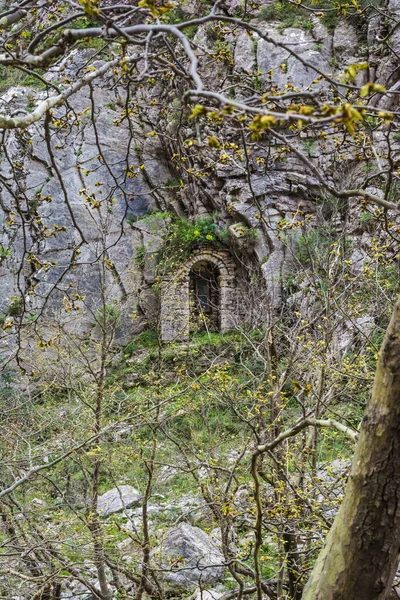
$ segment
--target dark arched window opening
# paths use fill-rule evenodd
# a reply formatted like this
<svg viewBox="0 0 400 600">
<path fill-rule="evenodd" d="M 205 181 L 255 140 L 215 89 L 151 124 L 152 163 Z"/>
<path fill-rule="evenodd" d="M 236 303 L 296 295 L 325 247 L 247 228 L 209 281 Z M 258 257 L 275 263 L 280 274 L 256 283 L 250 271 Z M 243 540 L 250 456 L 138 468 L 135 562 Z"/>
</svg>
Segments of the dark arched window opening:
<svg viewBox="0 0 400 600">
<path fill-rule="evenodd" d="M 220 331 L 221 326 L 220 321 L 220 286 L 219 279 L 220 275 L 219 270 L 216 266 L 211 263 L 203 261 L 193 266 L 190 272 L 190 327 L 191 331 L 204 330 L 216 332 Z"/>
</svg>

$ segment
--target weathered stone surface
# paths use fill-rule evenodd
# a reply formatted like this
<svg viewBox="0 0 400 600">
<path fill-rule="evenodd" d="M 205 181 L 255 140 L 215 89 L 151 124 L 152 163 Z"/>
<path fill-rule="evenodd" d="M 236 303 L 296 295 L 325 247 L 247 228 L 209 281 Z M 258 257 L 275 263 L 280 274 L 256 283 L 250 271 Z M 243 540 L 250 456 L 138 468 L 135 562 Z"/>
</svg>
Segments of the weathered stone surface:
<svg viewBox="0 0 400 600">
<path fill-rule="evenodd" d="M 281 287 L 282 267 L 284 258 L 284 254 L 283 250 L 275 250 L 261 267 L 265 279 L 267 283 L 267 291 L 269 302 L 272 307 L 277 308 L 280 306 L 281 298 Z"/>
<path fill-rule="evenodd" d="M 269 73 L 273 69 L 273 84 L 278 87 L 282 87 L 289 82 L 299 88 L 305 89 L 315 80 L 318 74 L 312 67 L 315 67 L 324 72 L 329 72 L 329 65 L 325 56 L 315 48 L 315 41 L 308 33 L 296 28 L 285 29 L 281 35 L 278 31 L 278 26 L 270 26 L 265 30 L 275 41 L 282 42 L 312 66 L 308 67 L 303 64 L 287 50 L 260 38 L 257 48 L 257 60 L 258 66 L 266 80 L 270 77 Z M 327 85 L 323 81 L 313 85 L 316 90 Z"/>
<path fill-rule="evenodd" d="M 339 56 L 344 59 L 345 57 L 354 56 L 355 48 L 357 44 L 358 40 L 357 30 L 348 22 L 349 21 L 342 19 L 335 28 L 333 39 L 333 47 L 335 56 Z"/>
<path fill-rule="evenodd" d="M 176 527 L 170 529 L 167 533 L 159 550 L 164 568 L 171 568 L 171 570 L 161 574 L 161 578 L 170 585 L 187 590 L 195 588 L 199 585 L 206 586 L 218 582 L 224 575 L 224 557 L 216 545 L 208 535 L 198 527 L 194 527 L 187 523 L 181 523 Z"/>
<path fill-rule="evenodd" d="M 92 267 L 101 252 L 102 229 L 101 220 L 106 212 L 92 209 L 85 196 L 94 192 L 100 201 L 114 188 L 115 201 L 107 217 L 109 258 L 115 266 L 113 272 L 107 273 L 107 293 L 110 298 L 121 306 L 122 323 L 116 338 L 124 344 L 143 322 L 154 323 L 159 309 L 158 300 L 152 288 L 155 280 L 155 258 L 161 242 L 162 227 L 152 227 L 151 221 L 142 222 L 136 218 L 155 210 L 169 210 L 183 216 L 207 215 L 210 211 L 197 199 L 198 194 L 195 188 L 172 193 L 166 183 L 171 177 L 168 154 L 158 138 L 148 138 L 138 125 L 135 134 L 141 146 L 140 160 L 136 151 L 128 158 L 133 166 L 145 165 L 137 177 L 125 178 L 123 158 L 129 145 L 129 134 L 126 128 L 114 126 L 117 113 L 113 107 L 121 105 L 118 89 L 112 92 L 107 89 L 108 82 L 106 77 L 94 90 L 96 105 L 102 107 L 95 116 L 97 135 L 87 112 L 91 105 L 84 91 L 73 97 L 74 110 L 83 111 L 82 124 L 66 142 L 63 131 L 58 131 L 54 157 L 69 193 L 71 209 L 87 243 L 81 249 L 80 261 L 74 273 L 65 278 L 66 284 L 73 283 L 77 292 L 85 296 L 87 305 L 94 309 L 100 286 L 98 271 Z M 216 171 L 221 180 L 215 193 L 212 180 L 207 184 L 211 187 L 212 210 L 221 212 L 225 221 L 224 205 L 231 194 L 231 207 L 235 214 L 235 221 L 260 230 L 260 238 L 257 242 L 256 256 L 261 263 L 268 253 L 268 244 L 260 229 L 253 192 L 267 214 L 272 227 L 285 215 L 286 199 L 292 199 L 289 210 L 295 205 L 293 194 L 307 195 L 313 189 L 311 180 L 294 180 L 290 173 L 299 170 L 290 158 L 283 169 L 280 163 L 266 173 L 251 175 L 252 192 L 246 183 L 244 165 L 218 164 Z M 37 271 L 31 275 L 37 285 L 38 297 L 45 297 L 71 259 L 72 249 L 80 240 L 60 189 L 60 184 L 52 169 L 42 129 L 39 124 L 32 127 L 32 146 L 22 158 L 26 174 L 24 186 L 30 194 L 40 192 L 42 197 L 49 196 L 53 201 L 39 203 L 37 213 L 47 227 L 55 223 L 68 229 L 53 237 L 48 237 L 37 246 L 34 233 L 28 238 L 27 249 L 57 263 L 47 271 Z M 235 55 L 235 70 L 251 72 L 257 68 L 256 53 L 264 74 L 273 66 L 275 51 L 277 67 L 274 78 L 282 73 L 284 83 L 291 81 L 292 68 L 299 74 L 289 56 L 287 74 L 280 71 L 281 49 L 272 50 L 255 34 L 251 36 L 240 30 L 237 36 L 229 40 Z M 0 308 L 5 313 L 16 288 L 16 277 L 12 274 L 18 270 L 22 247 L 21 238 L 16 236 L 12 250 L 13 259 L 5 260 L 0 272 L 4 292 Z M 267 25 L 268 32 L 293 46 L 302 55 L 315 53 L 315 42 L 310 35 L 298 29 L 287 29 L 282 36 L 274 25 Z M 61 68 L 72 75 L 89 59 L 90 51 L 75 50 L 54 69 Z M 11 134 L 7 151 L 14 161 L 21 159 L 21 149 L 16 136 Z M 98 158 L 97 138 L 100 142 L 103 154 L 113 165 L 114 178 Z M 199 27 L 195 40 L 207 48 L 210 44 L 206 27 Z M 138 247 L 145 249 L 142 265 L 134 261 Z M 5 160 L 1 167 L 3 174 L 12 180 L 12 173 Z M 24 102 L 24 89 L 19 89 L 14 102 Z M 49 304 L 53 309 L 60 302 L 61 292 Z M 139 311 L 144 317 L 133 322 L 131 316 Z M 11 204 L 5 192 L 2 199 L 4 205 Z M 134 221 L 132 227 L 125 225 L 124 218 Z M 32 299 L 33 307 L 39 308 L 40 300 Z M 0 237 L 0 242 L 9 247 L 8 239 Z M 10 90 L 6 97 L 9 102 L 15 90 Z M 62 109 L 57 109 L 54 113 L 62 115 Z M 223 317 L 225 322 L 229 311 Z"/>
<path fill-rule="evenodd" d="M 313 25 L 312 31 L 313 37 L 319 44 L 322 44 L 321 54 L 328 59 L 332 57 L 333 47 L 332 33 L 326 28 L 318 17 L 312 16 L 311 21 Z"/>
<path fill-rule="evenodd" d="M 335 28 L 333 39 L 333 52 L 334 58 L 338 61 L 340 69 L 344 69 L 349 65 L 353 63 L 359 63 L 360 49 L 359 36 L 355 28 L 348 20 L 342 19 Z M 368 71 L 365 69 L 361 69 L 356 75 L 354 83 L 361 86 L 368 81 Z"/>
<path fill-rule="evenodd" d="M 241 31 L 237 36 L 234 57 L 235 65 L 235 69 L 239 71 L 245 71 L 246 73 L 250 73 L 256 70 L 257 63 L 256 62 L 257 33 L 250 37 L 246 31 Z"/>
<path fill-rule="evenodd" d="M 124 157 L 129 146 L 129 135 L 126 129 L 114 125 L 116 113 L 112 106 L 116 96 L 106 88 L 107 81 L 103 81 L 94 89 L 95 103 L 99 108 L 95 118 L 97 137 L 90 118 L 84 113 L 81 118 L 82 124 L 73 133 L 65 134 L 61 129 L 54 134 L 53 148 L 54 158 L 68 194 L 68 207 L 48 152 L 41 123 L 33 125 L 29 130 L 32 142 L 29 147 L 22 147 L 15 132 L 10 133 L 7 151 L 11 161 L 24 164 L 19 184 L 29 198 L 33 198 L 37 207 L 29 225 L 26 220 L 24 236 L 17 215 L 14 232 L 6 225 L 4 216 L 0 213 L 0 242 L 12 254 L 0 264 L 0 279 L 2 290 L 0 313 L 6 314 L 12 295 L 19 295 L 31 282 L 37 286 L 35 295 L 27 298 L 30 310 L 39 310 L 40 304 L 50 291 L 52 296 L 47 304 L 52 310 L 59 309 L 62 290 L 53 290 L 54 286 L 71 260 L 73 248 L 82 242 L 76 223 L 84 239 L 75 271 L 64 277 L 65 285 L 74 285 L 76 292 L 84 296 L 86 305 L 93 311 L 100 294 L 100 286 L 105 284 L 107 297 L 121 307 L 121 325 L 116 338 L 119 343 L 126 343 L 137 329 L 140 319 L 133 321 L 131 316 L 136 310 L 139 292 L 143 292 L 138 283 L 138 274 L 134 269 L 135 250 L 142 242 L 138 231 L 128 226 L 126 219 L 137 218 L 157 208 L 144 177 L 125 177 Z M 28 92 L 40 99 L 44 93 L 20 88 L 12 88 L 4 96 L 11 105 L 19 106 Z M 63 61 L 62 68 L 72 73 L 88 59 L 87 51 L 79 52 L 75 51 Z M 95 265 L 99 257 L 103 256 L 104 244 L 107 248 L 107 257 L 114 266 L 106 272 L 106 281 L 101 282 L 100 271 Z M 54 264 L 47 269 L 35 269 L 25 261 L 29 252 Z M 90 102 L 85 91 L 74 95 L 72 103 L 76 111 L 90 109 Z M 3 176 L 10 181 L 12 191 L 18 192 L 8 160 L 2 160 L 0 168 Z M 56 236 L 41 236 L 41 227 L 53 228 L 54 224 L 67 230 L 58 232 Z M 2 207 L 13 208 L 13 201 L 7 189 L 1 189 Z M 86 198 L 92 194 L 101 205 L 94 209 Z M 112 166 L 112 173 L 99 158 L 99 146 L 104 157 Z M 134 154 L 129 161 L 134 167 L 138 168 L 138 158 Z M 62 116 L 62 109 L 57 109 L 54 114 Z M 17 272 L 22 275 L 17 287 Z M 149 170 L 153 164 L 149 158 Z"/>
<path fill-rule="evenodd" d="M 194 598 L 194 600 L 217 600 L 223 596 L 224 592 L 223 591 L 219 591 L 212 589 L 210 590 L 198 589 Z"/>
<path fill-rule="evenodd" d="M 98 498 L 98 509 L 100 514 L 104 516 L 108 516 L 139 504 L 141 502 L 142 496 L 140 492 L 134 487 L 127 485 L 122 485 L 110 490 Z"/>
</svg>

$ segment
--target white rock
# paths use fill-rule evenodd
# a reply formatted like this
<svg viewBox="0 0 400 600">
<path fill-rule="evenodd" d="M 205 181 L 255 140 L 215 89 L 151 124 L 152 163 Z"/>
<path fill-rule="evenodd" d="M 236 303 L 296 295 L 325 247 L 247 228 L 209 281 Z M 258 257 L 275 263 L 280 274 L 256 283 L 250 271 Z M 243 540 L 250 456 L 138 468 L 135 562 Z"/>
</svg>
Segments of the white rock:
<svg viewBox="0 0 400 600">
<path fill-rule="evenodd" d="M 36 507 L 43 508 L 44 508 L 48 505 L 47 504 L 44 500 L 37 498 L 33 498 L 31 502 L 32 505 Z"/>
<path fill-rule="evenodd" d="M 200 585 L 203 587 L 217 582 L 223 577 L 225 569 L 224 562 L 224 557 L 209 535 L 199 528 L 186 523 L 181 523 L 177 526 L 172 528 L 167 532 L 159 551 L 164 570 L 167 566 L 172 570 L 160 573 L 160 578 L 172 585 L 187 590 L 192 589 Z"/>
<path fill-rule="evenodd" d="M 104 516 L 108 516 L 123 510 L 139 504 L 142 498 L 141 493 L 134 487 L 127 485 L 122 485 L 110 490 L 98 498 L 98 509 L 100 514 Z"/>
<path fill-rule="evenodd" d="M 196 592 L 195 597 L 193 594 L 193 600 L 217 600 L 225 593 L 223 592 L 219 592 L 216 590 L 210 589 L 212 590 L 204 590 L 199 588 Z"/>
</svg>

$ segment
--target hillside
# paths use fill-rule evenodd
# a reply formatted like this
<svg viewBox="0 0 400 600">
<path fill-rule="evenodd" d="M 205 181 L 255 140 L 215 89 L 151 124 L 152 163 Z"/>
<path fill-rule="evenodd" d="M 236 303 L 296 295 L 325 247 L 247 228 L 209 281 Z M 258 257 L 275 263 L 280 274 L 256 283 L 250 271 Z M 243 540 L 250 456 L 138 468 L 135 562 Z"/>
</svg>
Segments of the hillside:
<svg viewBox="0 0 400 600">
<path fill-rule="evenodd" d="M 396 301 L 399 291 L 399 222 L 400 130 L 398 91 L 400 5 L 396 0 L 346 3 L 327 0 L 257 2 L 191 0 L 175 2 L 144 0 L 137 2 L 26 0 L 18 5 L 0 1 L 0 130 L 0 409 L 1 413 L 0 558 L 0 598 L 19 600 L 183 598 L 194 600 L 241 600 L 243 596 L 281 600 L 364 600 L 398 598 L 396 533 L 399 527 L 397 426 L 398 334 Z M 343 499 L 347 482 L 358 489 L 351 520 Z M 320 552 L 329 530 L 338 541 L 327 558 Z"/>
</svg>

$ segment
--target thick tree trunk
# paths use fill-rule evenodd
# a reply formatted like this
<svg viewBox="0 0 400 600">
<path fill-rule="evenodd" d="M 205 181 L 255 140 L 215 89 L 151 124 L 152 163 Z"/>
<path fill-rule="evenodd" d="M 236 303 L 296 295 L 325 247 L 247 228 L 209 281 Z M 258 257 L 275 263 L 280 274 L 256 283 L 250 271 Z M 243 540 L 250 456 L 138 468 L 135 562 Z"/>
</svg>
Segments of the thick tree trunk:
<svg viewBox="0 0 400 600">
<path fill-rule="evenodd" d="M 399 558 L 400 538 L 400 300 L 398 300 L 381 348 L 372 394 L 366 410 L 343 502 L 327 537 L 326 543 L 318 558 L 310 579 L 303 593 L 303 600 L 383 600 L 389 597 Z"/>
</svg>

